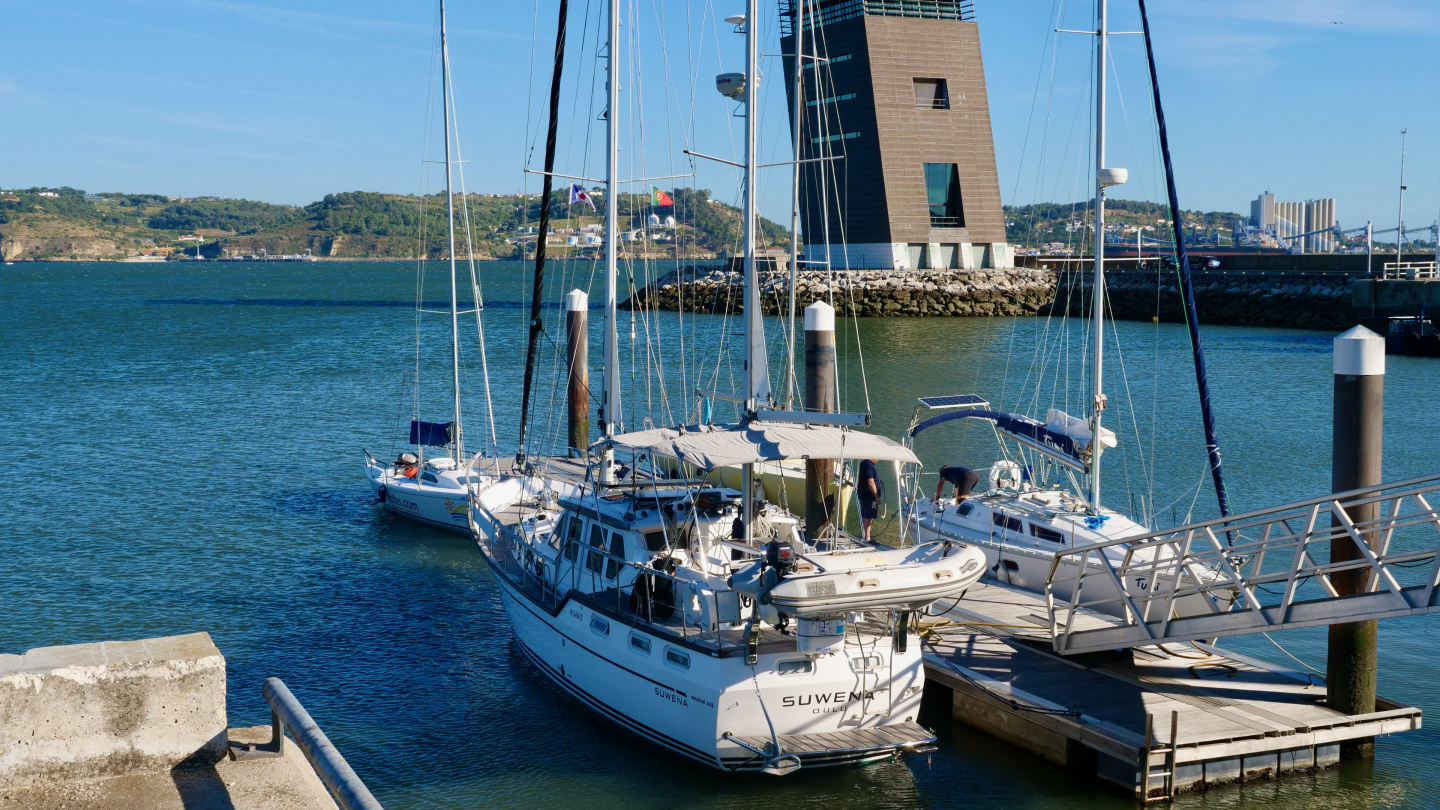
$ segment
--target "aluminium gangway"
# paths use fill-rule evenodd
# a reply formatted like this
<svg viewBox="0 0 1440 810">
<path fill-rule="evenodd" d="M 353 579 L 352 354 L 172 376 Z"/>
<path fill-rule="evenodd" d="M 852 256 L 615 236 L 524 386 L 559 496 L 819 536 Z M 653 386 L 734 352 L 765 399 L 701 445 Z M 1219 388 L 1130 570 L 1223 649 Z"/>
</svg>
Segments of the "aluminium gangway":
<svg viewBox="0 0 1440 810">
<path fill-rule="evenodd" d="M 1052 648 L 1062 656 L 1247 634 L 1440 612 L 1440 513 L 1430 502 L 1440 497 L 1440 474 L 1348 491 L 1233 516 L 1198 522 L 1134 537 L 1064 549 L 1057 554 L 1045 589 Z M 1193 595 L 1204 596 L 1210 610 L 1180 615 L 1170 607 Z M 1359 552 L 1351 560 L 1331 561 L 1331 542 L 1347 538 Z M 1336 578 L 1359 583 L 1359 587 L 1336 587 Z M 1111 546 L 1123 547 L 1123 554 L 1103 553 Z"/>
</svg>

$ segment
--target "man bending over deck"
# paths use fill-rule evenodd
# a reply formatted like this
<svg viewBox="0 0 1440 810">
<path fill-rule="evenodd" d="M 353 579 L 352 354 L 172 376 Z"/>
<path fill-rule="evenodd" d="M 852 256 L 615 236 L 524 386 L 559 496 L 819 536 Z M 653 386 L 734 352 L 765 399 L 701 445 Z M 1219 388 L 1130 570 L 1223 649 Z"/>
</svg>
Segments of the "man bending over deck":
<svg viewBox="0 0 1440 810">
<path fill-rule="evenodd" d="M 940 477 L 934 499 L 936 503 L 940 501 L 945 484 L 950 483 L 954 489 L 954 503 L 958 505 L 964 498 L 969 496 L 979 480 L 978 472 L 962 466 L 942 466 L 939 471 Z"/>
</svg>

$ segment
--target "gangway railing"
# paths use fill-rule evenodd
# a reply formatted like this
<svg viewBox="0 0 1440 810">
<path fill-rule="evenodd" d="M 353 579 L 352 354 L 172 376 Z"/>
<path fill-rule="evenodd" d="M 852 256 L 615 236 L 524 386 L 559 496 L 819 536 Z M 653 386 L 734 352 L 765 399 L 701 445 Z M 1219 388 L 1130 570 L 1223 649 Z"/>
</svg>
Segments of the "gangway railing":
<svg viewBox="0 0 1440 810">
<path fill-rule="evenodd" d="M 1224 518 L 1218 518 L 1133 537 L 1065 549 L 1056 555 L 1045 587 L 1053 648 L 1062 655 L 1440 612 L 1440 513 L 1430 502 L 1440 499 L 1439 474 L 1330 495 Z M 1355 543 L 1355 559 L 1331 562 L 1330 544 L 1345 537 Z"/>
<path fill-rule="evenodd" d="M 1440 273 L 1437 273 L 1437 262 L 1433 261 L 1426 262 L 1388 262 L 1383 265 L 1381 278 L 1385 280 L 1420 279 L 1433 279 L 1440 278 Z"/>
</svg>

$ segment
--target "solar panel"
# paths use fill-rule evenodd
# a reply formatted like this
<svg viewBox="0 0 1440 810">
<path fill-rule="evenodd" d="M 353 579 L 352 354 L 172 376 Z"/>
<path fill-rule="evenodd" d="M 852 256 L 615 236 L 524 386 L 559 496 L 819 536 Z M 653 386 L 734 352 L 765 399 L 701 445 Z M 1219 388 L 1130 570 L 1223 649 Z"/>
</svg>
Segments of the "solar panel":
<svg viewBox="0 0 1440 810">
<path fill-rule="evenodd" d="M 950 396 L 923 397 L 918 400 L 921 405 L 931 409 L 972 408 L 981 408 L 988 407 L 989 403 L 981 397 L 974 395 L 948 395 Z"/>
</svg>

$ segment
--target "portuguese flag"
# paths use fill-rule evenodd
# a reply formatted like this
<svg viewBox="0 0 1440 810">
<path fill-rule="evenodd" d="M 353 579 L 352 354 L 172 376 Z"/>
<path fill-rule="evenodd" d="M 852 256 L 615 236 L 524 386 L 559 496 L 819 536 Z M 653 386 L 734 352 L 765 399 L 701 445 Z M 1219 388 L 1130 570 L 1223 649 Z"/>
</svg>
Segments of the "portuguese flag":
<svg viewBox="0 0 1440 810">
<path fill-rule="evenodd" d="M 657 207 L 662 206 L 674 206 L 674 199 L 668 194 L 657 187 L 652 186 L 652 204 Z"/>
</svg>

